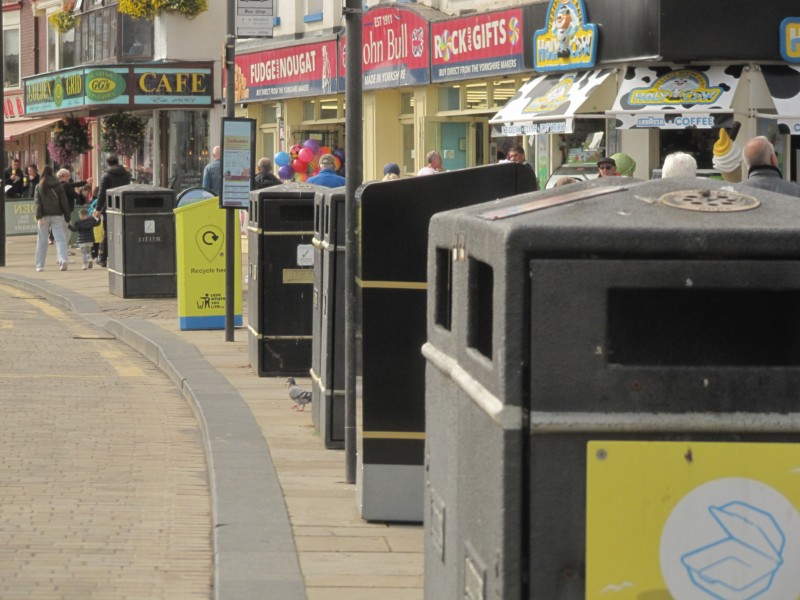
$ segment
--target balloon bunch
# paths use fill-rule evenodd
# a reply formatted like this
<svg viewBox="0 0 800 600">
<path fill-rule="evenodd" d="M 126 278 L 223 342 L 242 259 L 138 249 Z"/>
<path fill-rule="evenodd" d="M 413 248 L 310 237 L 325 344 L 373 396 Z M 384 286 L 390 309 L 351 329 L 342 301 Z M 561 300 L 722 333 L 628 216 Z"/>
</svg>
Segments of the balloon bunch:
<svg viewBox="0 0 800 600">
<path fill-rule="evenodd" d="M 345 155 L 344 150 L 340 148 L 332 149 L 323 145 L 318 140 L 308 139 L 301 145 L 295 144 L 288 151 L 279 151 L 274 158 L 274 164 L 278 167 L 277 174 L 282 181 L 291 181 L 304 182 L 311 176 L 318 174 L 320 170 L 319 159 L 326 154 L 333 154 L 337 173 L 343 175 Z"/>
</svg>

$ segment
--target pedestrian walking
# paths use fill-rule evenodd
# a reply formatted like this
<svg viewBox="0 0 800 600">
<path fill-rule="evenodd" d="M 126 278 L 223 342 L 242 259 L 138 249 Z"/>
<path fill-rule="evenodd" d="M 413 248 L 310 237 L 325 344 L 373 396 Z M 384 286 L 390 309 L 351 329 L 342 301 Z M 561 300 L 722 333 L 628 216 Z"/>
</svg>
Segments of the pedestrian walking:
<svg viewBox="0 0 800 600">
<path fill-rule="evenodd" d="M 93 268 L 92 247 L 94 243 L 94 228 L 100 225 L 99 212 L 96 211 L 91 217 L 87 208 L 81 208 L 79 211 L 79 219 L 69 225 L 69 230 L 77 232 L 78 236 L 78 243 L 81 251 L 83 263 L 82 269 L 84 270 Z"/>
<path fill-rule="evenodd" d="M 54 236 L 57 255 L 57 263 L 61 271 L 67 271 L 68 255 L 66 233 L 64 222 L 69 222 L 70 216 L 68 202 L 61 184 L 53 174 L 52 168 L 48 165 L 43 170 L 41 181 L 34 190 L 34 201 L 37 223 L 37 243 L 35 259 L 37 272 L 42 272 L 44 268 L 48 247 L 48 229 L 52 228 Z"/>
<path fill-rule="evenodd" d="M 106 226 L 107 194 L 108 190 L 130 184 L 131 178 L 128 172 L 119 162 L 117 156 L 111 155 L 106 160 L 108 168 L 101 178 L 100 184 L 97 196 L 97 205 L 96 209 L 102 214 L 101 219 L 103 223 L 104 236 L 101 244 L 97 261 L 98 266 L 107 267 L 108 251 L 107 229 Z"/>
</svg>

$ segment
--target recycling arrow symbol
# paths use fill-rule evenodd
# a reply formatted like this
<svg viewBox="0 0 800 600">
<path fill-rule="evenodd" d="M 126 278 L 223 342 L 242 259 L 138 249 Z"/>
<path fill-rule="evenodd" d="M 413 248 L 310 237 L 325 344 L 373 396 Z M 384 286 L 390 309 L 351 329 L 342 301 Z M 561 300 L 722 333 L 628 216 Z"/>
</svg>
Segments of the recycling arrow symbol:
<svg viewBox="0 0 800 600">
<path fill-rule="evenodd" d="M 202 255 L 206 258 L 208 262 L 212 262 L 219 255 L 223 248 L 224 242 L 224 234 L 220 229 L 212 225 L 206 225 L 197 232 L 196 237 L 196 242 Z"/>
</svg>

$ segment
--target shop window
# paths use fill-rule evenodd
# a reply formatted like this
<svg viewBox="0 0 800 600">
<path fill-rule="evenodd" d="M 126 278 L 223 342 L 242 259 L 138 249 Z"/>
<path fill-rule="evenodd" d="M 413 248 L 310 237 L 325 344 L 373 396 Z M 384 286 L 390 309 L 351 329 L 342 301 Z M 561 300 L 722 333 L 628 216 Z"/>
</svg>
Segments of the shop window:
<svg viewBox="0 0 800 600">
<path fill-rule="evenodd" d="M 499 80 L 492 82 L 491 101 L 491 106 L 497 108 L 504 106 L 509 99 L 514 95 L 519 87 L 519 82 L 513 79 L 509 80 Z"/>
<path fill-rule="evenodd" d="M 202 184 L 202 171 L 210 159 L 209 130 L 209 110 L 171 110 L 162 112 L 167 123 L 168 141 L 166 146 L 168 150 L 168 186 L 177 191 Z"/>
<path fill-rule="evenodd" d="M 400 114 L 405 115 L 413 115 L 414 109 L 414 105 L 415 101 L 413 92 L 409 92 L 405 93 L 401 93 L 400 98 L 401 107 L 400 108 Z"/>
<path fill-rule="evenodd" d="M 316 100 L 304 100 L 303 103 L 303 121 L 311 121 L 316 120 L 315 108 L 316 108 Z"/>
<path fill-rule="evenodd" d="M 451 111 L 460 110 L 460 98 L 461 88 L 458 84 L 451 86 L 442 86 L 439 90 L 439 104 L 438 111 Z"/>
<path fill-rule="evenodd" d="M 488 87 L 486 83 L 471 83 L 466 85 L 466 92 L 465 109 L 475 109 L 488 108 L 487 91 Z"/>
<path fill-rule="evenodd" d="M 267 124 L 276 124 L 278 120 L 277 115 L 277 105 L 271 104 L 264 104 L 262 110 L 262 123 Z"/>
<path fill-rule="evenodd" d="M 8 29 L 3 31 L 4 87 L 18 87 L 20 84 L 20 69 L 19 58 L 20 54 L 19 33 L 19 29 Z"/>
<path fill-rule="evenodd" d="M 402 168 L 404 173 L 415 173 L 415 165 L 414 160 L 415 158 L 414 127 L 413 123 L 404 123 L 401 125 L 402 131 Z"/>
<path fill-rule="evenodd" d="M 51 27 L 47 27 L 47 67 L 48 71 L 53 71 L 73 67 L 77 65 L 76 50 L 76 41 L 77 37 L 75 28 L 62 34 Z"/>
<path fill-rule="evenodd" d="M 326 119 L 338 119 L 338 108 L 339 104 L 337 98 L 333 97 L 331 98 L 324 98 L 320 100 L 320 112 L 319 119 L 323 120 Z"/>
<path fill-rule="evenodd" d="M 134 60 L 152 58 L 153 54 L 153 22 L 146 19 L 135 19 L 122 13 L 120 23 L 122 30 L 121 42 L 122 44 L 122 58 Z"/>
<path fill-rule="evenodd" d="M 310 22 L 321 21 L 323 17 L 323 11 L 322 0 L 306 0 L 306 9 L 304 18 L 304 22 L 308 23 Z"/>
</svg>

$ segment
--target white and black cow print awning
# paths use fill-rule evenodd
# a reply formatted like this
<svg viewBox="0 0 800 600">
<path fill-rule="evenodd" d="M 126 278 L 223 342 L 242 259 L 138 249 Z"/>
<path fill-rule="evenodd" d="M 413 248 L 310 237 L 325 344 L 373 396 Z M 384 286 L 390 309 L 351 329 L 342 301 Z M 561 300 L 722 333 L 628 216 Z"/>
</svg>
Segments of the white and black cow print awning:
<svg viewBox="0 0 800 600">
<path fill-rule="evenodd" d="M 546 133 L 572 133 L 574 117 L 593 118 L 605 118 L 605 112 L 611 105 L 616 87 L 613 68 L 595 71 L 563 73 L 536 76 L 523 85 L 501 110 L 490 119 L 489 123 L 493 125 L 492 137 L 500 137 Z"/>
<path fill-rule="evenodd" d="M 776 114 L 757 113 L 758 116 L 776 119 L 780 133 L 800 134 L 800 67 L 787 65 L 762 65 L 761 70 L 773 101 Z"/>
<path fill-rule="evenodd" d="M 692 65 L 685 67 L 666 66 L 632 67 L 627 69 L 612 109 L 607 113 L 617 119 L 616 128 L 628 129 L 641 128 L 676 129 L 714 129 L 733 126 L 733 102 L 743 69 L 742 65 L 705 67 Z"/>
</svg>

